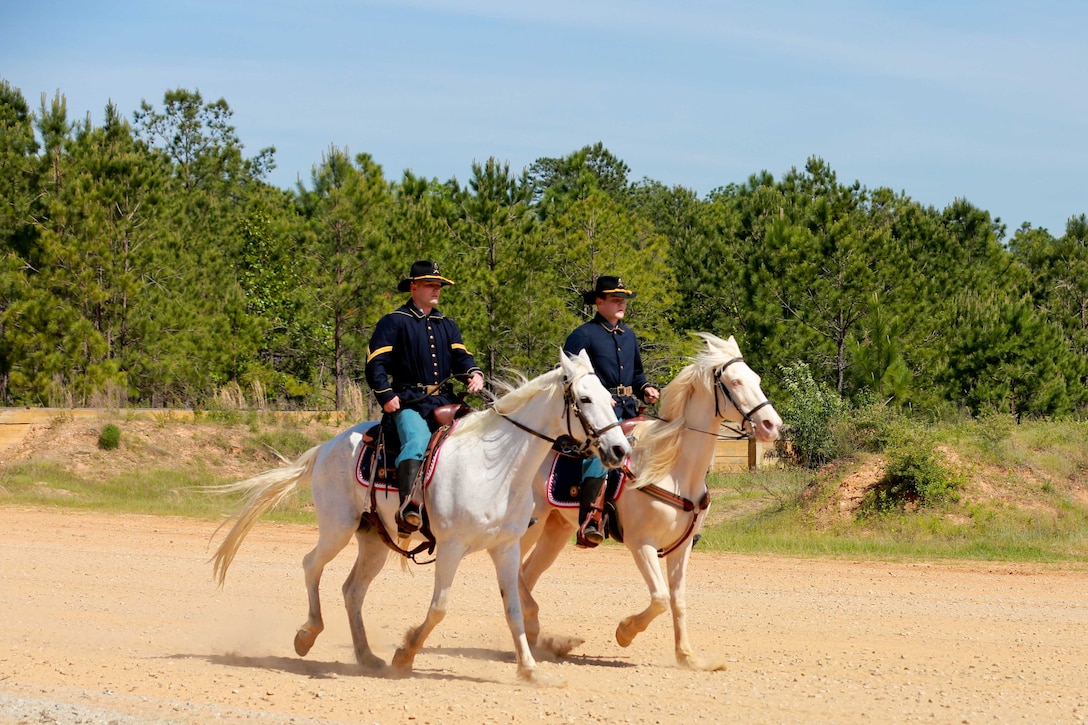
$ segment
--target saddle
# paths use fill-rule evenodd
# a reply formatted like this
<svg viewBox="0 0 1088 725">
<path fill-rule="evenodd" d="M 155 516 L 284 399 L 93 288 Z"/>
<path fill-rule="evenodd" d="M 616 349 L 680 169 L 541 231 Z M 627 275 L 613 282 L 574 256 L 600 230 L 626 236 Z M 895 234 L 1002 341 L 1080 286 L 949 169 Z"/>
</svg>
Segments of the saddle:
<svg viewBox="0 0 1088 725">
<path fill-rule="evenodd" d="M 383 414 L 381 422 L 375 424 L 362 433 L 363 450 L 356 473 L 357 482 L 362 485 L 379 486 L 384 489 L 397 489 L 396 458 L 401 449 L 401 444 L 392 415 Z M 432 451 L 435 447 L 435 437 L 444 429 L 448 429 L 455 420 L 469 413 L 473 410 L 463 402 L 446 405 L 435 409 L 432 414 L 433 422 L 428 421 L 432 432 L 432 437 L 427 449 L 428 454 L 420 471 L 428 470 Z"/>
<path fill-rule="evenodd" d="M 363 529 L 376 527 L 387 545 L 402 554 L 414 560 L 414 555 L 426 547 L 433 551 L 434 539 L 430 531 L 429 520 L 424 503 L 423 492 L 439 447 L 452 430 L 454 422 L 473 410 L 462 402 L 438 407 L 432 414 L 433 421 L 428 421 L 433 431 L 422 463 L 411 487 L 410 496 L 419 508 L 423 521 L 420 531 L 428 541 L 415 550 L 408 551 L 397 546 L 387 532 L 378 515 L 377 496 L 379 488 L 384 492 L 399 491 L 396 458 L 400 451 L 401 443 L 391 415 L 383 415 L 382 421 L 365 430 L 362 437 L 362 451 L 356 471 L 356 481 L 370 489 L 370 511 L 364 513 L 359 527 Z"/>
</svg>

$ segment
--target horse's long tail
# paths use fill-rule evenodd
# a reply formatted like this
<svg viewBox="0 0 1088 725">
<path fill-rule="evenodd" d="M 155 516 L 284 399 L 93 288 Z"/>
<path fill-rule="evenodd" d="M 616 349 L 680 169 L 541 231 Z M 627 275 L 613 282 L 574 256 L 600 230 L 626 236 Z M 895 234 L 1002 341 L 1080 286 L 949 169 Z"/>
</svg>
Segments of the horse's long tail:
<svg viewBox="0 0 1088 725">
<path fill-rule="evenodd" d="M 215 491 L 219 493 L 247 492 L 242 509 L 220 525 L 216 532 L 233 519 L 234 525 L 215 553 L 213 575 L 222 588 L 229 567 L 246 536 L 260 518 L 279 504 L 291 493 L 310 484 L 314 467 L 319 451 L 323 444 L 318 444 L 304 453 L 288 466 L 263 472 L 249 479 L 216 487 Z"/>
</svg>

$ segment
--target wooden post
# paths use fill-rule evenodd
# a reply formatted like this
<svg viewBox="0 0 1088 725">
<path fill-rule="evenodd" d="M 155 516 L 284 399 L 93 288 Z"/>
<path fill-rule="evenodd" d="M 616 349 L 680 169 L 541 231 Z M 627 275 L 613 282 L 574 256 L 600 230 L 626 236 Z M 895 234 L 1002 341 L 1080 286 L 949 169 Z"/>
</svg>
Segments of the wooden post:
<svg viewBox="0 0 1088 725">
<path fill-rule="evenodd" d="M 751 470 L 758 468 L 757 445 L 757 441 L 753 438 L 748 438 L 748 469 Z"/>
</svg>

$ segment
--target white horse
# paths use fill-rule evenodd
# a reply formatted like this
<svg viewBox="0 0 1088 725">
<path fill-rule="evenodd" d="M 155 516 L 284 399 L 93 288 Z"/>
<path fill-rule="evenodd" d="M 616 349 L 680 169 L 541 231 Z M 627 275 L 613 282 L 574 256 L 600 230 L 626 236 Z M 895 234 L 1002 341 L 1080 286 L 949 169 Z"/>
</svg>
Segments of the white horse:
<svg viewBox="0 0 1088 725">
<path fill-rule="evenodd" d="M 611 396 L 593 373 L 588 357 L 562 354 L 559 367 L 528 382 L 498 399 L 491 408 L 470 414 L 460 420 L 441 447 L 423 498 L 436 546 L 434 593 L 425 623 L 408 633 L 404 647 L 396 652 L 395 671 L 407 673 L 426 636 L 444 616 L 450 587 L 461 559 L 470 552 L 486 549 L 493 559 L 516 652 L 519 677 L 532 679 L 536 666 L 527 642 L 518 592 L 519 541 L 529 525 L 533 508 L 530 480 L 557 438 L 566 435 L 597 451 L 608 466 L 620 466 L 631 450 L 612 409 Z M 360 424 L 305 452 L 292 464 L 219 489 L 249 493 L 233 527 L 214 555 L 214 572 L 221 586 L 243 539 L 259 518 L 295 490 L 310 483 L 319 527 L 319 542 L 303 559 L 309 606 L 308 619 L 295 635 L 295 650 L 303 657 L 324 628 L 318 589 L 324 567 L 355 537 L 359 548 L 356 561 L 342 588 L 357 662 L 366 667 L 381 668 L 385 663 L 370 651 L 360 610 L 369 586 L 385 564 L 390 550 L 375 526 L 360 526 L 361 517 L 372 508 L 370 491 L 356 481 L 355 470 L 365 425 Z M 375 497 L 384 531 L 395 531 L 394 516 L 399 504 L 396 494 Z"/>
<path fill-rule="evenodd" d="M 630 467 L 637 479 L 626 480 L 614 503 L 625 546 L 630 550 L 651 594 L 648 608 L 623 619 L 616 630 L 616 640 L 624 648 L 658 616 L 671 607 L 677 662 L 683 666 L 695 669 L 713 669 L 719 666 L 696 657 L 687 636 L 685 575 L 694 536 L 699 533 L 709 508 L 709 492 L 704 480 L 712 460 L 720 426 L 725 419 L 741 424 L 762 443 L 777 440 L 782 421 L 760 389 L 760 377 L 744 362 L 734 337 L 724 340 L 706 333 L 698 333 L 707 346 L 663 389 L 659 406 L 660 419 L 641 422 L 633 427 L 634 449 Z M 535 643 L 540 632 L 539 607 L 531 593 L 541 574 L 551 566 L 578 526 L 578 503 L 560 506 L 544 490 L 554 456 L 549 456 L 534 481 L 535 510 L 533 514 L 542 524 L 531 527 L 523 538 L 522 597 L 529 642 Z M 663 576 L 658 559 L 665 558 L 669 580 Z"/>
</svg>

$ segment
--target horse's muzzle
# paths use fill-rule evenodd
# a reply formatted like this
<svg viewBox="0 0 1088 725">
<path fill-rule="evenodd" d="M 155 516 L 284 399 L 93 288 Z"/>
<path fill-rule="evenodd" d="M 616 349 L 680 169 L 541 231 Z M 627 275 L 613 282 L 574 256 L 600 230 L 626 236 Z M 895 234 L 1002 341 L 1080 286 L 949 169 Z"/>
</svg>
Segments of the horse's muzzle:
<svg viewBox="0 0 1088 725">
<path fill-rule="evenodd" d="M 616 444 L 611 446 L 600 446 L 599 455 L 600 460 L 606 467 L 613 468 L 617 468 L 623 465 L 631 452 L 630 445 L 625 445 Z"/>
<path fill-rule="evenodd" d="M 757 441 L 765 443 L 769 443 L 777 440 L 781 432 L 782 421 L 778 414 L 772 407 L 768 406 L 765 413 L 757 419 L 751 419 L 752 432 Z"/>
</svg>

